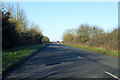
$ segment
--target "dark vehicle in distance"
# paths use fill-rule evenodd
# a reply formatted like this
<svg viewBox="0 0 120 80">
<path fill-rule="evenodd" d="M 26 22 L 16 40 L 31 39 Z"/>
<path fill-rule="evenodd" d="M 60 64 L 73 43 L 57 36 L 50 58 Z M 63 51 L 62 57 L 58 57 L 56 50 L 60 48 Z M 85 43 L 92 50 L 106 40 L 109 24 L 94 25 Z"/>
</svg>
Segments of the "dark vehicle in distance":
<svg viewBox="0 0 120 80">
<path fill-rule="evenodd" d="M 60 44 L 60 41 L 55 41 L 57 42 L 53 42 L 56 44 Z"/>
</svg>

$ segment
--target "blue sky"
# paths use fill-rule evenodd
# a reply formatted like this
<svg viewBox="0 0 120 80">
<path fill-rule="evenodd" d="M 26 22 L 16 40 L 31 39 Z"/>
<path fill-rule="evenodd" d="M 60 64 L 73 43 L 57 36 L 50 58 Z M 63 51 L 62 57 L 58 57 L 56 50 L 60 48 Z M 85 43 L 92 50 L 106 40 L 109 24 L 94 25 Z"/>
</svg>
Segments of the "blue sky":
<svg viewBox="0 0 120 80">
<path fill-rule="evenodd" d="M 97 25 L 98 27 L 102 28 L 106 31 L 111 31 L 116 27 L 118 26 L 118 3 L 116 2 L 20 2 L 21 9 L 22 8 L 23 8 L 30 22 L 34 22 L 34 23 L 39 25 L 42 30 L 43 34 L 49 37 L 51 41 L 55 41 L 59 40 L 61 41 L 62 36 L 63 32 L 67 29 L 77 28 L 81 24 Z"/>
</svg>

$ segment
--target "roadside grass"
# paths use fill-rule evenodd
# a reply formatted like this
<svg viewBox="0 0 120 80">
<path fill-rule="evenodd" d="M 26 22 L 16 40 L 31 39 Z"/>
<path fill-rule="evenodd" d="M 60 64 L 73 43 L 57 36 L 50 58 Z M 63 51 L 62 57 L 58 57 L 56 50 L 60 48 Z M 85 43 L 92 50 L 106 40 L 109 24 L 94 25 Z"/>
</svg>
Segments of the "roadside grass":
<svg viewBox="0 0 120 80">
<path fill-rule="evenodd" d="M 6 71 L 6 70 L 19 64 L 26 60 L 26 58 L 27 58 L 33 54 L 40 50 L 48 44 L 37 44 L 35 45 L 31 45 L 19 47 L 7 50 L 3 51 L 2 52 L 2 72 Z"/>
<path fill-rule="evenodd" d="M 83 49 L 92 51 L 100 53 L 106 54 L 114 56 L 120 57 L 118 54 L 118 52 L 106 50 L 97 48 L 92 48 L 83 46 L 72 44 L 62 44 L 64 45 L 73 47 Z"/>
</svg>

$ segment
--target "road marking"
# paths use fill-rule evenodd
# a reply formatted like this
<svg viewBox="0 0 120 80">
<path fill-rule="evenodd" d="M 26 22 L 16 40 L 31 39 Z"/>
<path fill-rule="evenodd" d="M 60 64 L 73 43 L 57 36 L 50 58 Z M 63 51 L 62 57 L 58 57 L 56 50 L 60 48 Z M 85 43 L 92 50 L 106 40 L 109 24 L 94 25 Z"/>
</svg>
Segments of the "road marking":
<svg viewBox="0 0 120 80">
<path fill-rule="evenodd" d="M 72 51 L 67 51 L 70 52 Z"/>
<path fill-rule="evenodd" d="M 78 56 L 77 57 L 81 59 L 83 57 Z"/>
<path fill-rule="evenodd" d="M 105 73 L 111 76 L 116 79 L 120 80 L 120 78 L 119 78 L 111 73 L 106 71 L 105 72 Z"/>
</svg>

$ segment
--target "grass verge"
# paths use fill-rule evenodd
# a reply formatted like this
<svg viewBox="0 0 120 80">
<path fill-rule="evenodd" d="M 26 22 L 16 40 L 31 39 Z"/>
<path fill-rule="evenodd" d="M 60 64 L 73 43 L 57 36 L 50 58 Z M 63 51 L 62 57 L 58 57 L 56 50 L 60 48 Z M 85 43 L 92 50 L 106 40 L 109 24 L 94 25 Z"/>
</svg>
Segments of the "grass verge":
<svg viewBox="0 0 120 80">
<path fill-rule="evenodd" d="M 83 46 L 71 44 L 62 44 L 64 45 L 73 47 L 78 48 L 79 48 L 92 51 L 101 53 L 110 55 L 120 57 L 118 54 L 118 52 L 106 50 L 101 49 L 97 48 L 92 48 Z"/>
<path fill-rule="evenodd" d="M 4 72 L 13 67 L 14 67 L 19 64 L 23 62 L 29 57 L 33 54 L 37 52 L 47 45 L 48 44 L 37 44 L 35 45 L 24 46 L 20 47 L 11 49 L 3 51 L 2 52 L 2 72 Z"/>
</svg>

